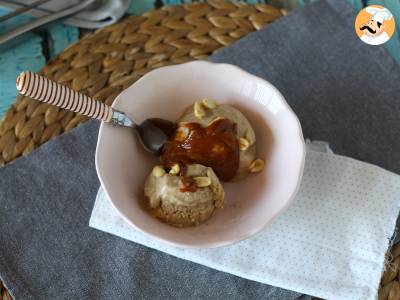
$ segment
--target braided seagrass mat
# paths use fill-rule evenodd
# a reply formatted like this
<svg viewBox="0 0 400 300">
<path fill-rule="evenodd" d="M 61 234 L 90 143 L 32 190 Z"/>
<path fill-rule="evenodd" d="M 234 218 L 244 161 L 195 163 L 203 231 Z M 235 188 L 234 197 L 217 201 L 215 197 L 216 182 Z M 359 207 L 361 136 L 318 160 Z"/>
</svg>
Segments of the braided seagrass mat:
<svg viewBox="0 0 400 300">
<path fill-rule="evenodd" d="M 91 96 L 110 105 L 119 93 L 149 71 L 158 67 L 205 58 L 219 49 L 230 44 L 251 32 L 260 28 L 284 15 L 285 11 L 266 4 L 251 5 L 239 2 L 232 3 L 210 0 L 206 3 L 195 3 L 164 7 L 146 13 L 141 16 L 130 16 L 118 23 L 104 28 L 86 36 L 66 49 L 46 66 L 40 73 L 67 86 Z M 86 121 L 86 117 L 51 106 L 19 95 L 14 105 L 8 110 L 0 124 L 0 166 L 5 164 L 22 155 L 26 155 L 42 144 Z M 379 296 L 380 300 L 400 300 L 399 270 L 400 266 L 400 245 L 391 251 L 394 261 L 391 267 L 384 274 Z M 11 297 L 0 281 L 0 300 L 11 300 Z"/>
<path fill-rule="evenodd" d="M 120 92 L 150 70 L 162 66 L 181 63 L 196 59 L 205 58 L 220 48 L 228 45 L 245 35 L 282 16 L 282 11 L 267 4 L 250 5 L 243 3 L 218 2 L 214 0 L 207 3 L 196 3 L 165 7 L 146 13 L 141 16 L 131 16 L 118 23 L 102 29 L 88 35 L 66 49 L 46 66 L 40 73 L 65 85 L 89 95 L 110 105 Z M 18 96 L 14 104 L 5 115 L 0 127 L 0 166 L 20 156 L 29 153 L 35 148 L 49 140 L 87 120 L 86 117 L 35 101 L 27 97 Z"/>
</svg>

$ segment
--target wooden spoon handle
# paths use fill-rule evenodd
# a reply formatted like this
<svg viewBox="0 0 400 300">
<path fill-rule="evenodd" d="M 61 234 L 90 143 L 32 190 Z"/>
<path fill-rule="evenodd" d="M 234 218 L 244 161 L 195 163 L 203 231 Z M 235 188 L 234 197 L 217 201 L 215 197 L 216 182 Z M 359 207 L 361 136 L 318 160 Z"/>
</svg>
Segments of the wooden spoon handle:
<svg viewBox="0 0 400 300">
<path fill-rule="evenodd" d="M 73 90 L 67 87 L 35 73 L 31 72 L 22 72 L 17 79 L 16 85 L 20 94 L 65 109 L 85 115 L 89 117 L 101 120 L 105 122 L 110 122 L 113 114 L 113 111 L 111 107 L 84 94 Z"/>
</svg>

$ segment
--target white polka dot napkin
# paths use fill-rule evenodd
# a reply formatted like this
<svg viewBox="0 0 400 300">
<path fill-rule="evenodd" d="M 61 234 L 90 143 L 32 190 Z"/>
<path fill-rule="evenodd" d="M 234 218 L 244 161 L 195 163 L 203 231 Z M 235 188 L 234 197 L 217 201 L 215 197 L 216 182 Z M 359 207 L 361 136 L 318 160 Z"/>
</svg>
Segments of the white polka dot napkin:
<svg viewBox="0 0 400 300">
<path fill-rule="evenodd" d="M 384 265 L 386 252 L 393 233 L 400 206 L 400 177 L 381 168 L 349 158 L 333 154 L 326 143 L 313 143 L 308 145 L 304 175 L 301 187 L 296 199 L 286 212 L 279 216 L 262 232 L 251 238 L 228 247 L 202 250 L 190 249 L 182 249 L 164 245 L 131 228 L 118 214 L 100 187 L 90 221 L 90 226 L 152 248 L 222 271 L 256 281 L 327 299 L 375 299 Z"/>
</svg>

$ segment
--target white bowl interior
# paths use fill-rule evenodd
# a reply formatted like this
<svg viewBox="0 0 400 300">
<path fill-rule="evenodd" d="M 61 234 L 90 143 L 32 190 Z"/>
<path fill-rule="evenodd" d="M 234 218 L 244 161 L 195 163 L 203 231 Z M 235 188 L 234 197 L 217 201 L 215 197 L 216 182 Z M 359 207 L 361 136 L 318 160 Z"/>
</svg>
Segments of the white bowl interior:
<svg viewBox="0 0 400 300">
<path fill-rule="evenodd" d="M 137 122 L 152 117 L 157 117 L 173 120 L 180 116 L 184 108 L 201 98 L 208 97 L 216 99 L 221 103 L 230 104 L 242 111 L 249 120 L 255 131 L 257 139 L 258 156 L 266 160 L 266 167 L 263 172 L 234 183 L 224 183 L 226 194 L 226 206 L 207 222 L 197 227 L 180 229 L 169 226 L 150 216 L 143 208 L 143 186 L 146 177 L 157 162 L 157 158 L 144 151 L 132 130 L 105 124 L 101 125 L 96 155 L 96 166 L 101 183 L 113 204 L 120 213 L 131 225 L 155 238 L 174 245 L 186 247 L 212 247 L 226 245 L 248 237 L 259 231 L 289 204 L 298 188 L 303 169 L 305 150 L 300 124 L 280 93 L 270 84 L 231 65 L 202 62 L 194 62 L 181 65 L 161 68 L 151 72 L 119 95 L 114 104 L 115 108 L 125 112 Z"/>
</svg>

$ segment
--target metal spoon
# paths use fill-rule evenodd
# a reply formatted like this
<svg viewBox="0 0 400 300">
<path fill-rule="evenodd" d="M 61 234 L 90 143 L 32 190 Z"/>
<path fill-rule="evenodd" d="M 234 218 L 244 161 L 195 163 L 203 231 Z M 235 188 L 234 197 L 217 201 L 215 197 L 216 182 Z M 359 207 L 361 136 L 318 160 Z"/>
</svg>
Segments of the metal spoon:
<svg viewBox="0 0 400 300">
<path fill-rule="evenodd" d="M 147 119 L 138 125 L 123 112 L 116 110 L 109 106 L 88 96 L 46 78 L 33 72 L 23 72 L 17 77 L 16 86 L 20 94 L 61 108 L 82 114 L 92 118 L 102 120 L 103 122 L 112 123 L 122 126 L 136 129 L 139 137 L 145 149 L 157 155 L 159 155 L 165 143 L 171 135 L 175 132 L 176 124 L 170 121 L 162 119 L 154 118 Z"/>
</svg>

